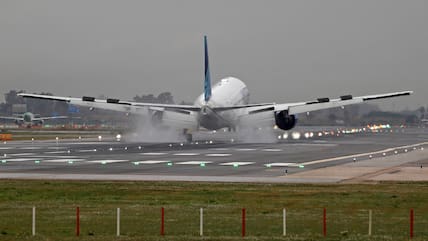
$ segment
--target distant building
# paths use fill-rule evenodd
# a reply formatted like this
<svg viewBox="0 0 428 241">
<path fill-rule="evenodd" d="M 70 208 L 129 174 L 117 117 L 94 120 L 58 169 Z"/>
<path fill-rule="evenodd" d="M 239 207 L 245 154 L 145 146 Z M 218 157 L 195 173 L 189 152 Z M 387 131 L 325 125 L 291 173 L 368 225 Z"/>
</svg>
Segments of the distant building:
<svg viewBox="0 0 428 241">
<path fill-rule="evenodd" d="M 25 104 L 13 104 L 12 107 L 12 114 L 22 114 L 26 112 L 27 112 L 27 105 Z"/>
</svg>

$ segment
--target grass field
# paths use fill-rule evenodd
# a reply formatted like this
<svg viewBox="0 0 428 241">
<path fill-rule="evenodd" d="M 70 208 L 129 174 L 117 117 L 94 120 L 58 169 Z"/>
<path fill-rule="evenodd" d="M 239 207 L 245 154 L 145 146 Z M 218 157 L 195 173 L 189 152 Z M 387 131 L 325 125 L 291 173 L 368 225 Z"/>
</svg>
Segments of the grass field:
<svg viewBox="0 0 428 241">
<path fill-rule="evenodd" d="M 415 209 L 415 240 L 428 240 L 428 183 L 391 183 L 350 185 L 238 184 L 209 183 L 163 182 L 110 182 L 2 180 L 0 196 L 0 240 L 243 240 L 241 236 L 241 209 L 245 207 L 247 211 L 247 236 L 244 240 L 409 240 L 409 208 Z M 37 233 L 35 237 L 31 237 L 31 206 L 37 206 Z M 81 237 L 75 237 L 75 207 L 80 205 L 81 221 Z M 121 207 L 121 237 L 116 237 L 116 207 Z M 165 237 L 160 237 L 160 221 L 161 207 L 165 207 Z M 199 237 L 199 210 L 204 207 L 204 237 Z M 287 208 L 287 237 L 282 236 L 282 208 Z M 324 206 L 327 210 L 327 238 L 322 237 L 322 217 Z M 368 209 L 373 210 L 373 236 L 368 236 Z"/>
</svg>

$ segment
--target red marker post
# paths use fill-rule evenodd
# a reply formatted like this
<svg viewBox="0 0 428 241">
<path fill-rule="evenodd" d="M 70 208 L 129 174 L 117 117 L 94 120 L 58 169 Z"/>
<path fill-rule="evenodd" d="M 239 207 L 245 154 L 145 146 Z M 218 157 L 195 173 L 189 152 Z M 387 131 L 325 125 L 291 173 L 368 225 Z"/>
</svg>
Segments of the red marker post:
<svg viewBox="0 0 428 241">
<path fill-rule="evenodd" d="M 325 238 L 327 233 L 326 220 L 326 208 L 324 208 L 323 211 L 323 234 Z"/>
<path fill-rule="evenodd" d="M 76 207 L 76 236 L 79 236 L 80 234 L 80 207 L 78 207 L 80 206 Z"/>
<path fill-rule="evenodd" d="M 414 210 L 412 209 L 410 209 L 410 239 L 412 239 L 414 235 Z"/>
<path fill-rule="evenodd" d="M 164 215 L 165 217 L 164 211 L 164 207 L 162 207 L 161 210 L 161 226 L 160 235 L 163 236 L 164 236 L 165 233 L 164 228 Z"/>
<path fill-rule="evenodd" d="M 242 237 L 245 237 L 246 231 L 246 210 L 244 207 L 242 210 L 242 230 L 241 228 L 242 232 Z"/>
</svg>

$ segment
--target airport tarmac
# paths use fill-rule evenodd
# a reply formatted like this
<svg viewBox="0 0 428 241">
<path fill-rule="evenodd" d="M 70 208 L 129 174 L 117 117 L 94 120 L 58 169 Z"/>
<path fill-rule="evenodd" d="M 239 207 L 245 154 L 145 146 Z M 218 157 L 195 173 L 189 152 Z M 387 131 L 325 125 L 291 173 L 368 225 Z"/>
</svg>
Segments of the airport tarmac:
<svg viewBox="0 0 428 241">
<path fill-rule="evenodd" d="M 299 183 L 330 183 L 393 180 L 395 175 L 400 180 L 422 180 L 428 180 L 428 129 L 420 128 L 405 128 L 387 129 L 380 132 L 361 132 L 345 134 L 332 129 L 327 131 L 299 128 L 301 135 L 299 139 L 291 139 L 291 131 L 286 139 L 280 138 L 276 143 L 239 143 L 231 138 L 235 133 L 214 133 L 195 135 L 199 140 L 189 143 L 146 143 L 117 141 L 112 138 L 41 141 L 15 141 L 0 143 L 0 178 L 96 180 L 165 180 L 194 181 L 245 182 Z M 427 168 L 421 168 L 425 163 Z"/>
</svg>

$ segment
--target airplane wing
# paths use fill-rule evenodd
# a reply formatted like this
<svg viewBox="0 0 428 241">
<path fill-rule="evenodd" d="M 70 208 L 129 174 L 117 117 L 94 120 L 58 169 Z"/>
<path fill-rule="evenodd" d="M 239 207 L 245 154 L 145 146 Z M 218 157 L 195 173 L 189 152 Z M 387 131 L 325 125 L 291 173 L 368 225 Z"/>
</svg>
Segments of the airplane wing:
<svg viewBox="0 0 428 241">
<path fill-rule="evenodd" d="M 0 119 L 7 120 L 19 121 L 23 121 L 23 118 L 19 117 L 6 117 L 0 116 Z"/>
<path fill-rule="evenodd" d="M 21 93 L 17 95 L 26 98 L 30 98 L 50 100 L 61 101 L 74 105 L 88 107 L 91 109 L 100 109 L 116 111 L 135 114 L 142 116 L 153 117 L 154 113 L 157 118 L 162 118 L 162 122 L 171 127 L 184 128 L 193 129 L 197 127 L 197 115 L 201 108 L 197 106 L 189 105 L 158 104 L 156 103 L 142 103 L 138 102 L 124 101 L 117 99 L 97 99 L 93 97 L 89 97 L 85 96 L 81 98 L 55 96 L 32 94 Z"/>
<path fill-rule="evenodd" d="M 53 116 L 51 117 L 41 117 L 33 118 L 32 120 L 36 121 L 43 120 L 48 120 L 57 119 L 61 119 L 70 118 L 67 116 Z"/>
<path fill-rule="evenodd" d="M 368 101 L 403 96 L 413 94 L 413 91 L 403 91 L 401 92 L 396 92 L 381 94 L 362 96 L 354 97 L 351 95 L 345 95 L 335 99 L 325 98 L 319 98 L 315 101 L 276 104 L 274 103 L 257 106 L 225 107 L 220 107 L 219 109 L 213 108 L 218 111 L 223 111 L 234 110 L 239 112 L 238 120 L 241 125 L 248 126 L 271 126 L 275 121 L 275 113 L 284 112 L 288 116 L 319 110 L 332 108 L 361 103 Z"/>
<path fill-rule="evenodd" d="M 367 101 L 396 97 L 409 95 L 413 93 L 413 91 L 403 91 L 401 92 L 396 92 L 381 94 L 362 96 L 354 97 L 351 95 L 345 95 L 335 99 L 323 98 L 319 98 L 315 101 L 297 103 L 285 104 L 278 104 L 274 105 L 275 111 L 287 110 L 290 115 L 309 112 L 319 110 L 338 107 L 366 102 Z"/>
</svg>

